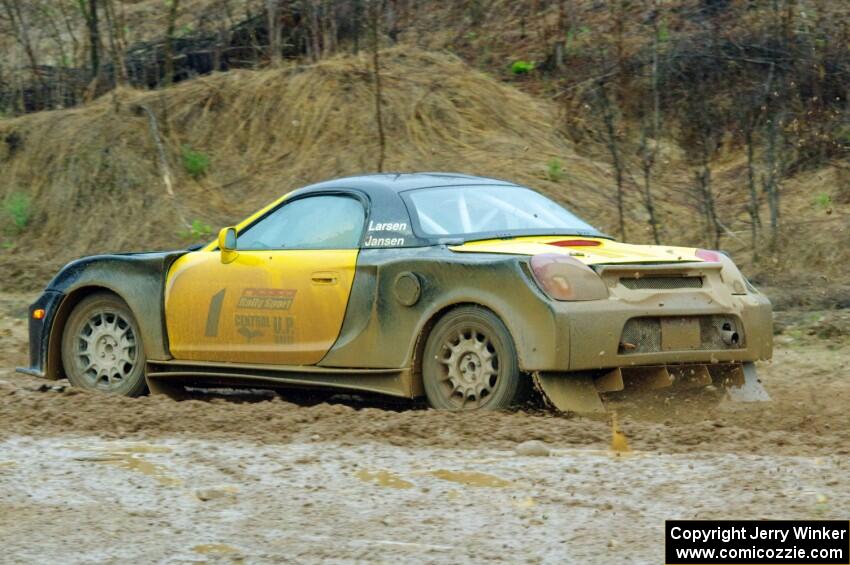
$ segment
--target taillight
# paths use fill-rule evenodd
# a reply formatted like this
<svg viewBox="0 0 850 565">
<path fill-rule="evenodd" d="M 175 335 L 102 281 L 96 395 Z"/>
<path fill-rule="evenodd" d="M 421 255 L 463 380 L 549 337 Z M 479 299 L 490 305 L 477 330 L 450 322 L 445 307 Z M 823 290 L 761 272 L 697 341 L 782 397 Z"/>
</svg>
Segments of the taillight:
<svg viewBox="0 0 850 565">
<path fill-rule="evenodd" d="M 721 263 L 723 266 L 720 272 L 721 280 L 726 284 L 731 286 L 732 294 L 741 295 L 747 294 L 748 284 L 742 273 L 728 255 L 722 252 L 697 249 L 694 254 L 700 259 L 707 262 Z"/>
<path fill-rule="evenodd" d="M 561 240 L 553 241 L 547 244 L 560 247 L 596 247 L 601 245 L 601 242 L 595 240 L 579 239 L 568 239 L 566 240 Z"/>
<path fill-rule="evenodd" d="M 695 255 L 700 259 L 707 262 L 721 262 L 720 254 L 716 252 L 703 249 L 696 249 Z"/>
<path fill-rule="evenodd" d="M 532 257 L 530 263 L 531 269 L 534 277 L 541 289 L 551 298 L 561 301 L 580 301 L 606 299 L 608 295 L 607 288 L 601 278 L 591 269 L 576 259 L 566 255 L 554 254 L 540 254 Z"/>
</svg>

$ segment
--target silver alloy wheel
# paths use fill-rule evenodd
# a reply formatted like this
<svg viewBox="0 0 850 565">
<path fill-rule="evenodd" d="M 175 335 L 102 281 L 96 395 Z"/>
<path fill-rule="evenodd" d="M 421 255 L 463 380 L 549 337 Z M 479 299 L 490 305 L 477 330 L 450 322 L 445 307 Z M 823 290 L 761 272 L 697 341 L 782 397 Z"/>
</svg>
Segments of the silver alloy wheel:
<svg viewBox="0 0 850 565">
<path fill-rule="evenodd" d="M 130 375 L 138 363 L 139 359 L 136 337 L 130 323 L 119 313 L 109 310 L 95 312 L 82 326 L 77 335 L 77 345 L 75 353 L 76 362 L 79 368 L 79 374 L 94 388 L 110 391 L 121 386 Z"/>
<path fill-rule="evenodd" d="M 440 380 L 440 387 L 446 399 L 457 408 L 462 409 L 474 407 L 479 408 L 486 404 L 491 397 L 497 385 L 499 376 L 499 361 L 496 349 L 489 337 L 478 328 L 465 328 L 446 338 L 441 347 L 438 359 L 443 371 Z"/>
</svg>

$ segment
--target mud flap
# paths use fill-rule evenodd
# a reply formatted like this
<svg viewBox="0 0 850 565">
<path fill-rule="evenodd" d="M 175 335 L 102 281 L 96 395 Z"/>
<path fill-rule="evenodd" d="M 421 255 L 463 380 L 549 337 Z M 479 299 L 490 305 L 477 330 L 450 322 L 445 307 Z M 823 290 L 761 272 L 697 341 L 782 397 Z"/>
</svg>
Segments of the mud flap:
<svg viewBox="0 0 850 565">
<path fill-rule="evenodd" d="M 174 400 L 183 400 L 189 397 L 189 395 L 184 386 L 170 382 L 167 379 L 153 378 L 146 376 L 146 381 L 150 395 L 157 395 L 162 394 Z"/>
<path fill-rule="evenodd" d="M 534 373 L 533 380 L 536 388 L 541 394 L 547 404 L 562 412 L 570 412 L 585 415 L 605 415 L 606 411 L 600 398 L 593 378 L 589 375 L 559 374 L 546 374 Z"/>
<path fill-rule="evenodd" d="M 726 395 L 728 400 L 736 402 L 754 402 L 771 401 L 770 397 L 758 378 L 755 366 L 752 362 L 743 363 L 740 369 L 743 378 L 738 380 L 726 388 Z"/>
</svg>

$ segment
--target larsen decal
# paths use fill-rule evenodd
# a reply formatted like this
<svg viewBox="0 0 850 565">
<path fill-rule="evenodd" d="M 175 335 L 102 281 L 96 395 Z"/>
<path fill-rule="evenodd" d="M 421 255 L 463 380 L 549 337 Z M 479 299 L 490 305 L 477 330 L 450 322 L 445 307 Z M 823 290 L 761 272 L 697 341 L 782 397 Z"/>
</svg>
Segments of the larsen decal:
<svg viewBox="0 0 850 565">
<path fill-rule="evenodd" d="M 407 230 L 407 222 L 374 222 L 370 220 L 369 224 L 368 231 L 388 231 L 399 232 Z"/>
</svg>

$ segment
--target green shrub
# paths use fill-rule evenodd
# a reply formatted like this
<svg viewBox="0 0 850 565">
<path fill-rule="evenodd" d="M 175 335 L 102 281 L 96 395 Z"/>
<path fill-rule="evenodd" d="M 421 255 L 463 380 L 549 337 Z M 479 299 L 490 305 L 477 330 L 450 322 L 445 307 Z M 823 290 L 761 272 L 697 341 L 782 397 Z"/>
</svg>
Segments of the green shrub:
<svg viewBox="0 0 850 565">
<path fill-rule="evenodd" d="M 668 26 L 666 20 L 662 20 L 659 24 L 658 31 L 658 35 L 657 37 L 658 41 L 662 43 L 668 41 L 670 38 L 670 34 Z"/>
<path fill-rule="evenodd" d="M 181 38 L 190 35 L 194 30 L 191 24 L 186 24 L 175 30 L 175 37 Z"/>
<path fill-rule="evenodd" d="M 550 181 L 556 182 L 560 181 L 563 177 L 563 170 L 561 162 L 558 159 L 554 158 L 547 163 L 547 176 Z"/>
<path fill-rule="evenodd" d="M 535 67 L 535 63 L 532 61 L 518 60 L 513 62 L 511 66 L 511 72 L 515 75 L 527 74 L 531 72 Z"/>
<path fill-rule="evenodd" d="M 590 29 L 586 26 L 580 26 L 577 30 L 571 29 L 567 32 L 566 41 L 566 45 L 565 45 L 567 52 L 572 52 L 576 43 L 582 40 L 590 33 Z"/>
<path fill-rule="evenodd" d="M 209 239 L 212 234 L 212 226 L 198 219 L 194 219 L 189 227 L 185 230 L 178 232 L 179 236 L 184 239 L 194 241 L 200 241 Z"/>
<path fill-rule="evenodd" d="M 832 204 L 831 196 L 826 193 L 820 193 L 815 196 L 814 201 L 815 206 L 822 209 L 829 209 Z"/>
<path fill-rule="evenodd" d="M 189 145 L 182 145 L 182 157 L 184 168 L 189 175 L 195 179 L 203 177 L 207 172 L 210 166 L 210 157 L 203 152 L 194 150 Z"/>
<path fill-rule="evenodd" d="M 9 223 L 9 231 L 16 234 L 22 233 L 29 223 L 31 218 L 31 200 L 28 195 L 21 193 L 12 193 L 7 199 L 3 206 L 4 213 Z"/>
</svg>

